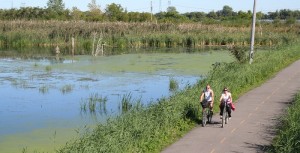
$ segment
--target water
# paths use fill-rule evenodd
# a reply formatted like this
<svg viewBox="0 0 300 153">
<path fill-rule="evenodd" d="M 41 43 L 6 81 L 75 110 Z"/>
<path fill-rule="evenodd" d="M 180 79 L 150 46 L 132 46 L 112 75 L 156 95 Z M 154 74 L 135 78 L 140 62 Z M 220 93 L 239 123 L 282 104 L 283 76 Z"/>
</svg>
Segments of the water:
<svg viewBox="0 0 300 153">
<path fill-rule="evenodd" d="M 58 148 L 74 137 L 78 136 L 78 132 L 94 125 L 99 122 L 104 122 L 109 117 L 122 114 L 121 99 L 127 95 L 131 95 L 133 101 L 141 100 L 142 104 L 146 106 L 148 103 L 153 102 L 162 97 L 169 97 L 173 92 L 169 90 L 169 85 L 170 79 L 177 80 L 180 90 L 189 85 L 195 84 L 211 67 L 211 64 L 218 62 L 228 62 L 233 60 L 231 56 L 226 52 L 208 52 L 206 53 L 194 53 L 190 54 L 182 53 L 178 53 L 128 54 L 104 57 L 76 56 L 58 60 L 45 58 L 35 59 L 7 58 L 0 59 L 0 91 L 1 95 L 0 106 L 0 152 L 20 152 L 24 149 L 30 152 L 34 150 L 51 152 Z M 101 104 L 101 109 L 98 105 L 93 114 L 89 109 L 84 110 L 83 107 L 87 102 L 91 96 L 96 95 L 107 98 L 106 102 Z"/>
</svg>

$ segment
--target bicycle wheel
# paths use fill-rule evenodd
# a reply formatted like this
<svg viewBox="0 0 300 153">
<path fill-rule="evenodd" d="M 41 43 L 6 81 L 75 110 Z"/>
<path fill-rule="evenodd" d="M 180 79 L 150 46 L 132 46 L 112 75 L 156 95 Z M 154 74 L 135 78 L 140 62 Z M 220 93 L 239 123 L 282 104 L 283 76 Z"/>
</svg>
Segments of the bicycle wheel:
<svg viewBox="0 0 300 153">
<path fill-rule="evenodd" d="M 202 126 L 205 127 L 206 125 L 206 120 L 207 114 L 206 116 L 206 111 L 207 110 L 203 111 L 202 116 Z"/>
<path fill-rule="evenodd" d="M 211 110 L 209 109 L 208 108 L 208 112 L 207 115 L 208 113 L 207 118 L 208 123 L 211 123 L 212 122 L 212 118 L 213 114 Z"/>
<path fill-rule="evenodd" d="M 225 120 L 226 111 L 226 107 L 224 105 L 222 116 L 222 128 L 224 128 Z"/>
<path fill-rule="evenodd" d="M 228 107 L 226 105 L 226 109 L 224 110 L 226 110 L 225 117 L 225 124 L 227 124 L 229 120 L 229 115 L 227 109 L 228 111 Z"/>
<path fill-rule="evenodd" d="M 228 122 L 228 112 L 226 110 L 225 117 L 225 124 L 229 123 Z"/>
</svg>

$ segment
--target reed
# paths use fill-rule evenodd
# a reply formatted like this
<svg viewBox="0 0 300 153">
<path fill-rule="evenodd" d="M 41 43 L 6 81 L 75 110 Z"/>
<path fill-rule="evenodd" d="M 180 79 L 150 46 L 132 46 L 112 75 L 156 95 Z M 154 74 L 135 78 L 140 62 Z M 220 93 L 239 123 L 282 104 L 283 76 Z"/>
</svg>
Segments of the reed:
<svg viewBox="0 0 300 153">
<path fill-rule="evenodd" d="M 51 66 L 47 66 L 46 65 L 45 70 L 48 72 L 52 71 L 52 67 Z"/>
<path fill-rule="evenodd" d="M 70 93 L 73 89 L 74 88 L 73 85 L 69 84 L 62 86 L 61 89 L 60 89 L 63 94 L 65 94 Z"/>
<path fill-rule="evenodd" d="M 169 89 L 170 91 L 174 91 L 178 89 L 179 86 L 177 81 L 173 78 L 170 78 L 169 85 Z"/>
<path fill-rule="evenodd" d="M 39 92 L 45 94 L 49 92 L 49 87 L 45 85 L 44 85 L 39 88 Z"/>
<path fill-rule="evenodd" d="M 232 25 L 216 24 L 188 23 L 177 24 L 165 23 L 136 23 L 114 22 L 95 22 L 73 21 L 25 21 L 18 20 L 14 21 L 0 21 L 0 48 L 12 48 L 24 51 L 28 48 L 37 47 L 44 48 L 51 47 L 53 55 L 55 46 L 60 46 L 62 54 L 71 54 L 72 46 L 72 37 L 75 37 L 75 54 L 91 54 L 93 41 L 93 33 L 101 33 L 103 37 L 102 41 L 105 42 L 105 49 L 108 53 L 117 48 L 119 50 L 133 48 L 166 47 L 182 47 L 197 48 L 205 46 L 249 46 L 250 27 Z M 300 24 L 296 24 L 292 26 L 279 25 L 279 26 L 265 23 L 261 23 L 261 28 L 257 28 L 257 35 L 255 39 L 256 46 L 273 46 L 285 44 L 292 44 L 298 41 L 298 36 Z"/>
<path fill-rule="evenodd" d="M 127 112 L 131 109 L 133 105 L 132 104 L 132 94 L 131 93 L 123 95 L 121 102 L 121 106 L 118 108 L 122 108 L 120 109 L 122 113 L 126 113 Z"/>
<path fill-rule="evenodd" d="M 102 96 L 97 93 L 94 93 L 90 94 L 89 98 L 85 100 L 82 100 L 81 107 L 81 111 L 87 113 L 85 112 L 89 111 L 89 113 L 94 113 L 98 111 L 98 112 L 102 114 L 102 113 L 106 113 L 106 103 L 108 99 L 107 98 Z"/>
</svg>

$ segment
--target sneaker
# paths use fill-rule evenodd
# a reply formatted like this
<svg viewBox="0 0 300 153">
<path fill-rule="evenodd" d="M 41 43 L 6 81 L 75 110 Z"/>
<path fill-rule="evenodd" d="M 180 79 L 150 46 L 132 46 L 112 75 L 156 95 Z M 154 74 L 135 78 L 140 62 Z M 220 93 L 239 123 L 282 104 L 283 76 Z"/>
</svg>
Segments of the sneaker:
<svg viewBox="0 0 300 153">
<path fill-rule="evenodd" d="M 229 121 L 231 118 L 232 117 L 229 117 Z"/>
</svg>

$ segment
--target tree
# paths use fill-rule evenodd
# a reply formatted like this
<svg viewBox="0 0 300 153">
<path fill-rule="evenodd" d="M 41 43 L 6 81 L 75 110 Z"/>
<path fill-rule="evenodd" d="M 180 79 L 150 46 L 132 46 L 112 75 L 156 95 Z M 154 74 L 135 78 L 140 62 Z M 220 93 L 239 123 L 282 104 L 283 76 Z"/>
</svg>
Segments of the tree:
<svg viewBox="0 0 300 153">
<path fill-rule="evenodd" d="M 277 11 L 275 12 L 268 12 L 269 16 L 269 19 L 273 19 L 273 20 L 281 18 L 280 17 L 279 12 Z"/>
<path fill-rule="evenodd" d="M 286 19 L 294 17 L 293 16 L 293 12 L 291 10 L 287 9 L 282 9 L 284 10 L 280 10 L 279 13 L 280 19 Z"/>
<path fill-rule="evenodd" d="M 189 20 L 195 21 L 198 22 L 198 21 L 202 21 L 206 18 L 206 14 L 203 12 L 192 12 L 183 14 L 185 16 L 189 18 Z"/>
<path fill-rule="evenodd" d="M 121 8 L 123 7 L 119 4 L 111 3 L 113 4 L 107 5 L 107 6 L 105 10 L 105 13 L 108 17 L 110 21 L 123 21 L 123 17 L 125 13 L 124 12 L 124 8 Z"/>
<path fill-rule="evenodd" d="M 176 8 L 177 7 L 171 6 L 167 8 L 167 13 L 176 14 L 178 14 L 179 13 Z"/>
<path fill-rule="evenodd" d="M 167 12 L 162 12 L 158 13 L 155 15 L 158 20 L 162 22 L 168 22 L 177 23 L 186 21 L 189 19 L 185 16 L 180 14 L 179 13 L 176 9 L 175 7 L 171 6 L 167 8 Z"/>
<path fill-rule="evenodd" d="M 56 12 L 62 12 L 64 10 L 65 6 L 65 3 L 64 5 L 63 0 L 49 0 L 47 3 L 48 9 L 49 9 Z"/>
<path fill-rule="evenodd" d="M 222 12 L 223 16 L 232 16 L 233 14 L 233 9 L 229 6 L 225 5 L 223 8 Z"/>
<path fill-rule="evenodd" d="M 73 20 L 80 20 L 83 15 L 84 14 L 80 11 L 81 10 L 76 7 L 73 7 L 71 11 L 71 16 Z"/>
<path fill-rule="evenodd" d="M 218 17 L 216 12 L 214 11 L 212 11 L 208 13 L 207 16 L 209 18 L 213 19 L 217 19 Z"/>
<path fill-rule="evenodd" d="M 222 10 L 221 10 L 217 12 L 218 16 L 225 17 L 223 18 L 228 18 L 233 16 L 233 12 L 234 13 L 232 8 L 226 5 L 225 5 Z"/>
<path fill-rule="evenodd" d="M 247 12 L 240 11 L 236 14 L 238 14 L 238 18 L 243 19 L 251 19 L 252 17 L 252 13 L 250 12 L 251 13 Z"/>
<path fill-rule="evenodd" d="M 102 13 L 100 5 L 97 5 L 96 0 L 91 0 L 91 3 L 88 4 L 89 12 L 87 12 L 87 20 L 90 21 L 99 21 L 103 20 L 103 13 Z"/>
<path fill-rule="evenodd" d="M 91 12 L 97 12 L 102 13 L 100 5 L 97 5 L 96 0 L 92 0 L 91 3 L 88 4 L 88 7 Z"/>
</svg>

